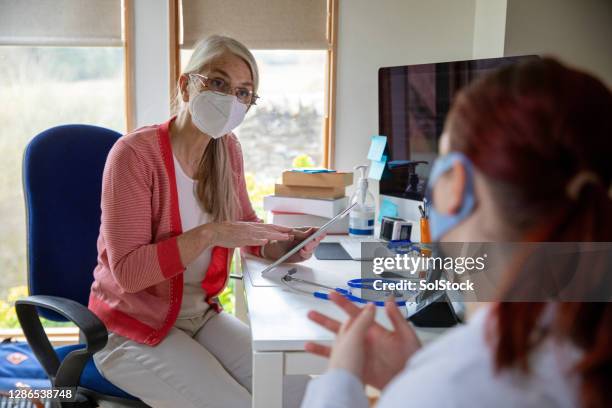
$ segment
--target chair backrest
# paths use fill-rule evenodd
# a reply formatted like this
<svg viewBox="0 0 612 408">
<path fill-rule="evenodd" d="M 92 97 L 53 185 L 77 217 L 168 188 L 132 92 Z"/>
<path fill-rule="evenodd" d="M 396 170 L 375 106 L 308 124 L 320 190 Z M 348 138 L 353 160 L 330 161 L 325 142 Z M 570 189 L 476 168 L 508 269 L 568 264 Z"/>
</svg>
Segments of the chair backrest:
<svg viewBox="0 0 612 408">
<path fill-rule="evenodd" d="M 97 262 L 97 239 L 99 234 L 101 210 L 100 202 L 103 170 L 108 153 L 113 145 L 121 135 L 115 131 L 91 125 L 66 125 L 48 129 L 32 139 L 25 150 L 23 162 L 23 184 L 26 207 L 27 227 L 28 284 L 31 295 L 43 294 L 69 298 L 87 306 L 94 268 Z M 40 310 L 42 316 L 55 320 L 64 320 L 59 315 L 45 310 Z"/>
</svg>

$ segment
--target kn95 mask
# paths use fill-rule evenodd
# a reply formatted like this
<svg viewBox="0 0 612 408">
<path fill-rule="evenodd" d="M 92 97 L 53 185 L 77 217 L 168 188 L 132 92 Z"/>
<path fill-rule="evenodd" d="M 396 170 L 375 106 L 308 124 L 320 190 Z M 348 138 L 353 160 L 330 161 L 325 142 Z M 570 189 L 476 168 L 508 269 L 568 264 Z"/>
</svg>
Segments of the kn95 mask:
<svg viewBox="0 0 612 408">
<path fill-rule="evenodd" d="M 215 139 L 226 135 L 242 123 L 246 114 L 248 108 L 246 104 L 241 103 L 234 95 L 223 94 L 212 91 L 203 91 L 193 97 L 189 102 L 189 109 L 193 123 L 199 130 Z"/>
</svg>

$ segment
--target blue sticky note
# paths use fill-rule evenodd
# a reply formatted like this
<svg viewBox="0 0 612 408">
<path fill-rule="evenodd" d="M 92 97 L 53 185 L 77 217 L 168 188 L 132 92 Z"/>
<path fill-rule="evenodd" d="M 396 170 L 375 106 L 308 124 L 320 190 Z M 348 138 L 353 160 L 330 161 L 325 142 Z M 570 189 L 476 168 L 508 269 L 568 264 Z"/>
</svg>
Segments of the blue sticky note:
<svg viewBox="0 0 612 408">
<path fill-rule="evenodd" d="M 389 200 L 385 198 L 381 201 L 378 221 L 381 222 L 383 216 L 393 217 L 397 217 L 398 215 L 398 208 L 396 204 Z"/>
<path fill-rule="evenodd" d="M 371 143 L 367 158 L 370 160 L 381 161 L 383 156 L 387 141 L 387 137 L 385 136 L 376 135 L 371 137 Z"/>
<path fill-rule="evenodd" d="M 368 178 L 375 180 L 381 180 L 384 171 L 386 166 L 387 156 L 383 155 L 381 160 L 371 160 L 369 169 Z"/>
<path fill-rule="evenodd" d="M 293 172 L 299 172 L 311 174 L 324 173 L 334 173 L 337 171 L 335 170 L 328 169 L 322 168 L 295 168 L 290 170 Z"/>
</svg>

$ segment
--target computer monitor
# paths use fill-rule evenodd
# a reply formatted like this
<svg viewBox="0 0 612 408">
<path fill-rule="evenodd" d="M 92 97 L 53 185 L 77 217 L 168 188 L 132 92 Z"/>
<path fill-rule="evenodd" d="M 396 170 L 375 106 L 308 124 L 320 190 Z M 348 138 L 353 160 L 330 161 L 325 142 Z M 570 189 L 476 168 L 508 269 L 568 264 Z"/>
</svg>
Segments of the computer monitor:
<svg viewBox="0 0 612 408">
<path fill-rule="evenodd" d="M 538 57 L 532 55 L 526 56 L 508 57 L 426 64 L 380 68 L 378 74 L 379 100 L 379 134 L 387 136 L 387 147 L 386 154 L 390 165 L 401 165 L 386 172 L 380 183 L 380 193 L 387 196 L 417 200 L 422 200 L 432 163 L 438 153 L 438 140 L 442 132 L 446 116 L 454 98 L 458 91 L 476 78 L 503 66 Z M 411 166 L 415 167 L 416 177 L 411 174 Z M 415 165 L 406 162 L 427 162 Z"/>
</svg>

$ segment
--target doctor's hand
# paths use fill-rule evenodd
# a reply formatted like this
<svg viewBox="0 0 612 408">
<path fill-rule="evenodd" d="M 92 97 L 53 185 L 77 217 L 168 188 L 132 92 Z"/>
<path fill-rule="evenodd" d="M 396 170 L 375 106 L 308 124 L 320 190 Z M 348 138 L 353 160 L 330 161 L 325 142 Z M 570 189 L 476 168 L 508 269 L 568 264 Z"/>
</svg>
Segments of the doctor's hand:
<svg viewBox="0 0 612 408">
<path fill-rule="evenodd" d="M 290 229 L 289 234 L 294 238 L 290 240 L 284 241 L 272 242 L 265 246 L 264 251 L 265 257 L 269 259 L 275 260 L 281 257 L 294 247 L 314 233 L 319 229 L 315 227 L 301 227 Z M 322 234 L 316 238 L 301 249 L 295 254 L 290 257 L 286 262 L 292 263 L 299 262 L 309 259 L 320 242 L 324 238 L 326 234 Z"/>
<path fill-rule="evenodd" d="M 382 390 L 404 367 L 409 358 L 422 346 L 412 327 L 402 315 L 394 301 L 386 302 L 385 309 L 394 330 L 389 330 L 377 323 L 367 315 L 360 318 L 369 324 L 365 332 L 360 325 L 351 331 L 351 321 L 357 322 L 361 315 L 367 312 L 365 308 L 361 309 L 344 297 L 337 293 L 331 293 L 329 298 L 349 315 L 348 328 L 343 330 L 343 324 L 316 311 L 309 312 L 308 317 L 313 321 L 338 335 L 332 348 L 319 344 L 310 342 L 306 344 L 306 351 L 325 357 L 330 357 L 330 368 L 343 368 L 348 369 L 360 378 L 363 382 Z M 361 374 L 359 368 L 341 366 L 347 364 L 345 360 L 357 362 L 363 361 Z M 345 336 L 356 336 L 350 344 Z M 339 361 L 340 356 L 344 362 Z"/>
<path fill-rule="evenodd" d="M 329 369 L 344 369 L 352 373 L 363 382 L 366 356 L 366 336 L 369 329 L 374 322 L 376 308 L 372 303 L 360 310 L 356 316 L 351 316 L 339 327 L 334 345 L 329 356 L 330 358 Z"/>
</svg>

